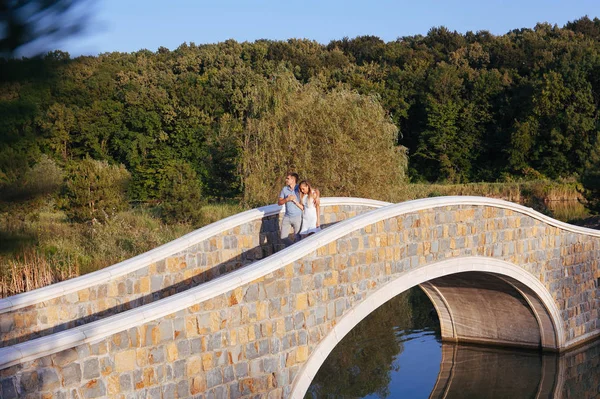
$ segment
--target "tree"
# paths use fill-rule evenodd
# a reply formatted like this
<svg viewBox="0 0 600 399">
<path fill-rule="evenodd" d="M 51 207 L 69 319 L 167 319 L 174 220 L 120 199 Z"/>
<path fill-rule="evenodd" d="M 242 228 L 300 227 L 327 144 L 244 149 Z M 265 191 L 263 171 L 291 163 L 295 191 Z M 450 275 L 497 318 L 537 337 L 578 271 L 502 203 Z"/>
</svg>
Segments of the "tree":
<svg viewBox="0 0 600 399">
<path fill-rule="evenodd" d="M 196 173 L 188 162 L 174 160 L 169 162 L 161 169 L 161 173 L 164 177 L 162 183 L 159 187 L 159 196 L 161 200 L 161 213 L 164 220 L 168 222 L 183 222 L 198 223 L 201 218 L 201 213 L 200 209 L 202 204 L 201 189 Z"/>
<path fill-rule="evenodd" d="M 75 130 L 76 120 L 73 110 L 61 103 L 54 103 L 47 111 L 45 116 L 40 125 L 46 134 L 48 146 L 52 149 L 55 154 L 59 156 L 66 162 L 70 154 L 70 149 L 73 131 Z"/>
<path fill-rule="evenodd" d="M 29 55 L 35 55 L 47 50 L 50 45 L 55 46 L 55 42 L 66 37 L 80 32 L 84 29 L 87 17 L 87 7 L 83 4 L 88 0 L 0 0 L 0 56 L 10 57 L 21 51 L 25 46 Z"/>
<path fill-rule="evenodd" d="M 422 133 L 414 155 L 422 164 L 422 170 L 430 180 L 457 182 L 468 180 L 471 157 L 477 141 L 468 129 L 464 129 L 465 119 L 469 117 L 468 103 L 465 101 L 463 93 L 464 89 L 463 80 L 460 75 L 457 67 L 443 62 L 430 74 L 429 90 L 424 99 L 424 107 L 426 111 L 426 127 Z"/>
<path fill-rule="evenodd" d="M 596 214 L 600 213 L 600 137 L 598 137 L 597 146 L 586 166 L 586 169 L 582 177 L 583 193 L 586 200 L 587 200 L 586 207 Z"/>
<path fill-rule="evenodd" d="M 246 127 L 241 138 L 241 173 L 243 185 L 244 199 L 251 204 L 264 204 L 273 201 L 279 192 L 282 178 L 288 170 L 299 170 L 304 178 L 311 179 L 324 195 L 367 197 L 372 198 L 393 199 L 393 189 L 399 189 L 405 180 L 406 155 L 401 147 L 397 146 L 397 129 L 391 122 L 375 96 L 360 95 L 352 91 L 341 89 L 326 91 L 316 82 L 303 85 L 287 72 L 283 72 L 274 78 L 268 90 L 255 100 L 263 106 L 264 111 L 247 120 Z"/>
<path fill-rule="evenodd" d="M 81 161 L 75 161 L 69 165 L 68 170 L 65 197 L 67 204 L 66 212 L 73 220 L 85 222 L 103 222 L 107 220 L 118 212 L 128 207 L 126 196 L 127 186 L 131 176 L 124 166 L 111 165 L 106 162 L 87 158 Z"/>
<path fill-rule="evenodd" d="M 0 191 L 0 200 L 19 201 L 45 196 L 49 196 L 57 194 L 64 182 L 64 172 L 52 159 L 45 155 L 42 155 L 37 163 L 30 168 L 26 167 L 23 174 L 9 184 L 5 184 Z M 2 183 L 0 178 L 0 184 Z"/>
</svg>

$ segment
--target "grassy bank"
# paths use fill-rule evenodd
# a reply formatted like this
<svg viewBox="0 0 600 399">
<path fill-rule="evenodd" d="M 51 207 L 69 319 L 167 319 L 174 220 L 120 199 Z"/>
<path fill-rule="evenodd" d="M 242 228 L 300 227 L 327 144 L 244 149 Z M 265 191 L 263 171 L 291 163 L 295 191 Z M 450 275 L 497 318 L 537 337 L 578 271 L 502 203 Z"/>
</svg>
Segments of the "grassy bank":
<svg viewBox="0 0 600 399">
<path fill-rule="evenodd" d="M 139 208 L 119 213 L 104 223 L 87 224 L 70 222 L 64 212 L 60 211 L 52 199 L 25 203 L 0 203 L 0 297 L 5 297 L 104 268 L 173 240 L 197 228 L 242 211 L 243 207 L 236 203 L 203 206 L 201 222 L 193 226 L 189 224 L 166 224 L 159 219 L 150 208 Z M 567 182 L 534 181 L 519 183 L 477 183 L 456 185 L 412 184 L 403 187 L 393 197 L 395 202 L 435 196 L 458 195 L 472 195 L 498 198 L 527 205 L 561 220 L 574 221 L 587 217 L 587 211 L 578 201 L 579 195 L 576 184 Z"/>
<path fill-rule="evenodd" d="M 422 198 L 438 196 L 462 195 L 492 197 L 522 204 L 559 220 L 572 223 L 577 223 L 590 216 L 589 212 L 583 204 L 578 183 L 572 182 L 556 182 L 543 180 L 539 181 L 516 182 L 506 183 L 474 183 L 449 185 L 435 184 L 409 184 L 399 194 L 398 202 Z"/>
<path fill-rule="evenodd" d="M 152 214 L 150 209 L 137 209 L 119 213 L 105 223 L 87 224 L 69 222 L 63 212 L 55 210 L 51 202 L 33 210 L 29 207 L 21 206 L 5 207 L 0 214 L 0 298 L 27 291 L 103 268 L 127 259 L 175 239 L 197 228 L 242 211 L 242 207 L 236 204 L 208 205 L 202 207 L 202 221 L 199 225 L 181 224 L 166 224 Z"/>
</svg>

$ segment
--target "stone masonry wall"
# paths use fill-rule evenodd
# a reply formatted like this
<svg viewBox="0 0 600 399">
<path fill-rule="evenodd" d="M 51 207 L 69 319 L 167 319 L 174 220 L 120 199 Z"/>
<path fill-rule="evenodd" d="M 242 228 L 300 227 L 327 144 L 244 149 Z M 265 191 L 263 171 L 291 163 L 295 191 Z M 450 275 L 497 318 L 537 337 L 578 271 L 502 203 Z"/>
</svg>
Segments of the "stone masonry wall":
<svg viewBox="0 0 600 399">
<path fill-rule="evenodd" d="M 449 258 L 480 255 L 502 259 L 520 266 L 541 280 L 553 296 L 564 320 L 567 340 L 598 330 L 599 295 L 595 280 L 599 278 L 600 239 L 576 234 L 549 226 L 526 215 L 488 206 L 449 206 L 390 218 L 349 233 L 336 241 L 323 246 L 295 262 L 224 294 L 148 323 L 112 335 L 96 343 L 83 345 L 32 361 L 0 370 L 1 397 L 8 399 L 19 397 L 88 398 L 103 397 L 126 398 L 239 398 L 287 398 L 299 371 L 321 341 L 348 311 L 391 280 L 414 268 Z"/>
<path fill-rule="evenodd" d="M 0 314 L 0 347 L 8 346 L 64 330 L 128 310 L 174 294 L 234 270 L 273 253 L 279 245 L 279 223 L 280 215 L 272 215 L 259 220 L 255 220 L 228 230 L 202 241 L 183 251 L 127 274 L 95 286 L 87 287 L 75 292 L 10 312 Z M 373 209 L 364 205 L 321 206 L 322 220 L 325 226 Z"/>
</svg>

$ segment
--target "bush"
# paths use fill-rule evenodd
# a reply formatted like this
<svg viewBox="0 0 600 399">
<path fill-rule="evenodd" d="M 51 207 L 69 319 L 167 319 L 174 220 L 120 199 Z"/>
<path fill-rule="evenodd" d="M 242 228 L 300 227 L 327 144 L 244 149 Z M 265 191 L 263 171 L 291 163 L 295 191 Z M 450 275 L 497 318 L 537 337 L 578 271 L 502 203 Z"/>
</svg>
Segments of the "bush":
<svg viewBox="0 0 600 399">
<path fill-rule="evenodd" d="M 41 160 L 25 173 L 24 178 L 24 190 L 30 197 L 44 195 L 57 194 L 64 181 L 64 172 L 52 159 L 45 155 L 42 155 Z"/>
<path fill-rule="evenodd" d="M 202 217 L 201 207 L 202 203 L 201 188 L 195 171 L 188 162 L 180 161 L 171 161 L 163 167 L 161 175 L 163 176 L 159 189 L 159 193 L 161 201 L 161 214 L 163 219 L 167 222 L 188 222 L 194 224 L 199 223 Z"/>
<path fill-rule="evenodd" d="M 76 221 L 93 221 L 104 222 L 118 212 L 128 208 L 126 193 L 128 184 L 131 176 L 124 166 L 109 165 L 106 161 L 97 161 L 88 158 L 70 165 L 68 172 L 65 194 L 67 216 Z"/>
<path fill-rule="evenodd" d="M 32 167 L 25 170 L 21 177 L 3 187 L 2 192 L 1 199 L 8 200 L 25 200 L 43 196 L 57 194 L 64 181 L 64 172 L 52 159 L 45 155 L 42 155 L 39 161 Z"/>
</svg>

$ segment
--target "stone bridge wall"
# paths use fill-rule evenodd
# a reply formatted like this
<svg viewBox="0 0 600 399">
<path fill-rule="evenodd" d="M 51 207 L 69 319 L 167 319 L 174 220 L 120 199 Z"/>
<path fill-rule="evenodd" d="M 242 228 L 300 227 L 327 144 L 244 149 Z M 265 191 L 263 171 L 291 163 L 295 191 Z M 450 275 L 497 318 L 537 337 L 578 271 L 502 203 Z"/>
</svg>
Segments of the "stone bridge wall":
<svg viewBox="0 0 600 399">
<path fill-rule="evenodd" d="M 27 293 L 0 300 L 0 330 L 1 336 L 0 347 L 8 346 L 64 330 L 110 316 L 172 295 L 237 269 L 274 253 L 279 245 L 279 222 L 281 215 L 278 206 L 270 206 L 250 211 L 250 218 L 239 215 L 233 222 L 223 221 L 199 230 L 154 250 L 118 265 L 75 279 Z M 354 216 L 383 203 L 363 201 L 363 205 L 344 204 L 343 199 L 324 199 L 321 211 L 323 224 L 328 225 Z M 14 306 L 33 298 L 34 303 L 25 306 Z M 217 229 L 221 224 L 226 227 Z M 122 269 L 129 269 L 125 274 Z"/>
<path fill-rule="evenodd" d="M 553 297 L 560 314 L 565 345 L 597 335 L 599 302 L 596 280 L 599 276 L 600 238 L 565 230 L 545 223 L 529 215 L 494 206 L 456 205 L 413 211 L 401 204 L 377 210 L 340 224 L 246 268 L 151 305 L 120 314 L 107 321 L 106 332 L 97 322 L 82 327 L 72 342 L 82 342 L 74 347 L 65 331 L 50 337 L 62 351 L 36 358 L 43 350 L 43 342 L 17 345 L 1 353 L 5 358 L 0 374 L 3 398 L 23 397 L 35 393 L 44 397 L 152 397 L 265 397 L 274 398 L 301 397 L 317 367 L 306 367 L 308 361 L 319 365 L 329 353 L 321 345 L 341 323 L 356 324 L 374 308 L 362 314 L 352 313 L 358 305 L 368 303 L 381 291 L 399 284 L 408 273 L 443 260 L 476 256 L 500 259 L 518 266 L 540 280 Z M 363 222 L 375 219 L 397 206 L 400 214 L 370 223 Z M 131 320 L 143 310 L 144 319 Z"/>
</svg>

